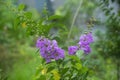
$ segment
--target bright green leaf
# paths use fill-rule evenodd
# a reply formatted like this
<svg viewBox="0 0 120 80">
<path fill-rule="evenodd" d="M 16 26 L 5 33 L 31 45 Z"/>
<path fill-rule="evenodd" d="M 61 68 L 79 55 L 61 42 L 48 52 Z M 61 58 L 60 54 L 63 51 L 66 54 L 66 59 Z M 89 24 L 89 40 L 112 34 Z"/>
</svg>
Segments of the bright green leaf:
<svg viewBox="0 0 120 80">
<path fill-rule="evenodd" d="M 26 7 L 25 6 L 24 4 L 20 4 L 18 7 L 18 10 L 22 10 Z"/>
<path fill-rule="evenodd" d="M 76 63 L 75 66 L 79 71 L 82 67 L 82 64 L 78 63 Z"/>
</svg>

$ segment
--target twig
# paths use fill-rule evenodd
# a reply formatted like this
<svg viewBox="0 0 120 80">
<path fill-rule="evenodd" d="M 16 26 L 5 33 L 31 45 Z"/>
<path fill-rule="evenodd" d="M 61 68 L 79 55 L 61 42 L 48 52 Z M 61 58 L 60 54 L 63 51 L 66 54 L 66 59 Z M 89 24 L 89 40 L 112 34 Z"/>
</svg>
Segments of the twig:
<svg viewBox="0 0 120 80">
<path fill-rule="evenodd" d="M 72 30 L 74 24 L 78 14 L 82 3 L 83 1 L 84 0 L 80 0 L 79 6 L 78 7 L 73 18 L 72 22 L 68 36 L 68 38 L 69 40 Z"/>
</svg>

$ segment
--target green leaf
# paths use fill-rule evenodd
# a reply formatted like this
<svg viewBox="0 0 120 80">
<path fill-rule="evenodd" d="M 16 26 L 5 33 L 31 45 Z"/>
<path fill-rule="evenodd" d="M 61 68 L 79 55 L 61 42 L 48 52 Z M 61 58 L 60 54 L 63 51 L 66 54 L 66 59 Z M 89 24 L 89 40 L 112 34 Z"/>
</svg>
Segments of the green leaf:
<svg viewBox="0 0 120 80">
<path fill-rule="evenodd" d="M 84 74 L 82 77 L 83 80 L 88 80 L 86 79 L 89 73 L 88 72 L 88 71 L 85 73 Z"/>
<path fill-rule="evenodd" d="M 26 7 L 25 6 L 24 4 L 20 4 L 18 7 L 18 10 L 22 10 Z"/>
<path fill-rule="evenodd" d="M 55 67 L 53 66 L 49 66 L 47 70 L 47 73 L 51 72 L 54 68 L 55 70 Z"/>
<path fill-rule="evenodd" d="M 48 20 L 52 20 L 61 19 L 64 17 L 57 15 L 53 15 L 49 17 Z"/>
<path fill-rule="evenodd" d="M 88 60 L 87 60 L 83 62 L 83 66 L 87 66 L 86 65 L 88 62 Z"/>
<path fill-rule="evenodd" d="M 81 63 L 80 59 L 75 55 L 74 57 L 73 55 L 69 57 L 71 57 L 71 61 L 70 59 L 72 65 L 75 65 L 75 63 L 78 63 L 76 62 Z"/>
<path fill-rule="evenodd" d="M 35 75 L 38 76 L 43 67 L 42 65 L 39 65 L 37 68 Z"/>
<path fill-rule="evenodd" d="M 40 50 L 39 49 L 34 53 L 37 54 Z"/>
<path fill-rule="evenodd" d="M 80 59 L 74 55 L 70 56 L 71 59 L 76 61 L 79 62 L 80 62 Z"/>
<path fill-rule="evenodd" d="M 70 63 L 70 59 L 66 57 L 63 62 L 62 65 L 65 67 L 70 67 L 71 66 Z"/>
<path fill-rule="evenodd" d="M 58 71 L 59 70 L 54 69 L 52 72 L 53 74 L 54 80 L 60 80 L 60 75 Z"/>
<path fill-rule="evenodd" d="M 14 29 L 16 29 L 20 23 L 19 17 L 17 17 L 16 19 L 15 17 L 14 24 Z"/>
<path fill-rule="evenodd" d="M 75 66 L 78 70 L 82 69 L 82 64 L 80 63 L 76 63 Z"/>
<path fill-rule="evenodd" d="M 46 79 L 45 75 L 41 75 L 39 79 L 37 80 L 46 80 Z"/>
<path fill-rule="evenodd" d="M 108 10 L 106 10 L 105 13 L 105 15 L 109 15 L 110 11 Z"/>
<path fill-rule="evenodd" d="M 25 15 L 27 18 L 31 19 L 32 17 L 32 13 L 30 12 L 26 12 Z"/>
<path fill-rule="evenodd" d="M 83 56 L 83 52 L 84 53 L 82 50 L 78 50 L 76 53 L 77 56 L 80 60 Z"/>
<path fill-rule="evenodd" d="M 82 73 L 86 73 L 88 70 L 88 68 L 86 67 L 82 67 L 81 72 Z"/>
<path fill-rule="evenodd" d="M 63 68 L 62 70 L 62 74 L 64 74 L 70 69 L 68 68 Z"/>
<path fill-rule="evenodd" d="M 42 59 L 42 64 L 45 64 L 46 63 L 45 59 Z"/>
</svg>

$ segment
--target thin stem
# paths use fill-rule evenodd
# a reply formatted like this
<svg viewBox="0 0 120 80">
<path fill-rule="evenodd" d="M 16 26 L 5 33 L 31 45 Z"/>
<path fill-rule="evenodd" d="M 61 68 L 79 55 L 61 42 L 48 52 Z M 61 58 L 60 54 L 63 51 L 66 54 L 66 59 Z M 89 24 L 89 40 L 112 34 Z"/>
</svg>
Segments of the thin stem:
<svg viewBox="0 0 120 80">
<path fill-rule="evenodd" d="M 74 24 L 78 14 L 82 3 L 83 1 L 84 0 L 80 0 L 79 6 L 78 7 L 73 18 L 72 22 L 68 36 L 68 38 L 69 40 L 72 30 Z"/>
</svg>

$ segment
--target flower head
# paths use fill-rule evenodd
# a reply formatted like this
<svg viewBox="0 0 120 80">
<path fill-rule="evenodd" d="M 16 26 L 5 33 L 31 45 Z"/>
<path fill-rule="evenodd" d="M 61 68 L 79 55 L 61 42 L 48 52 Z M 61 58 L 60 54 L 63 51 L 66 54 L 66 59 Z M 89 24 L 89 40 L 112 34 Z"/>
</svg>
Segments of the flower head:
<svg viewBox="0 0 120 80">
<path fill-rule="evenodd" d="M 47 63 L 51 62 L 51 59 L 55 59 L 56 60 L 64 58 L 65 54 L 64 56 L 64 50 L 58 47 L 57 42 L 56 40 L 51 40 L 53 41 L 46 39 L 48 38 L 43 38 L 41 37 L 37 40 L 36 47 L 40 49 L 40 55 L 45 59 Z"/>
<path fill-rule="evenodd" d="M 92 33 L 86 33 L 88 34 L 81 35 L 78 43 L 78 46 L 70 46 L 68 47 L 68 51 L 69 55 L 74 55 L 77 51 L 78 50 L 83 50 L 85 54 L 87 54 L 91 52 L 90 44 L 94 41 L 93 40 Z"/>
<path fill-rule="evenodd" d="M 64 50 L 58 47 L 55 47 L 53 55 L 53 58 L 56 60 L 63 58 L 64 58 L 65 54 L 64 56 Z"/>
<path fill-rule="evenodd" d="M 80 37 L 80 39 L 78 43 L 79 45 L 79 49 L 83 50 L 85 54 L 86 53 L 87 54 L 91 52 L 90 43 L 94 42 L 93 41 L 92 33 L 88 33 L 83 35 Z"/>
<path fill-rule="evenodd" d="M 88 33 L 83 35 L 80 37 L 79 43 L 80 45 L 82 44 L 86 45 L 84 44 L 88 45 L 93 42 L 93 40 L 92 33 Z"/>
<path fill-rule="evenodd" d="M 78 49 L 78 47 L 76 46 L 70 46 L 68 49 L 69 56 L 70 55 L 74 55 Z"/>
</svg>

